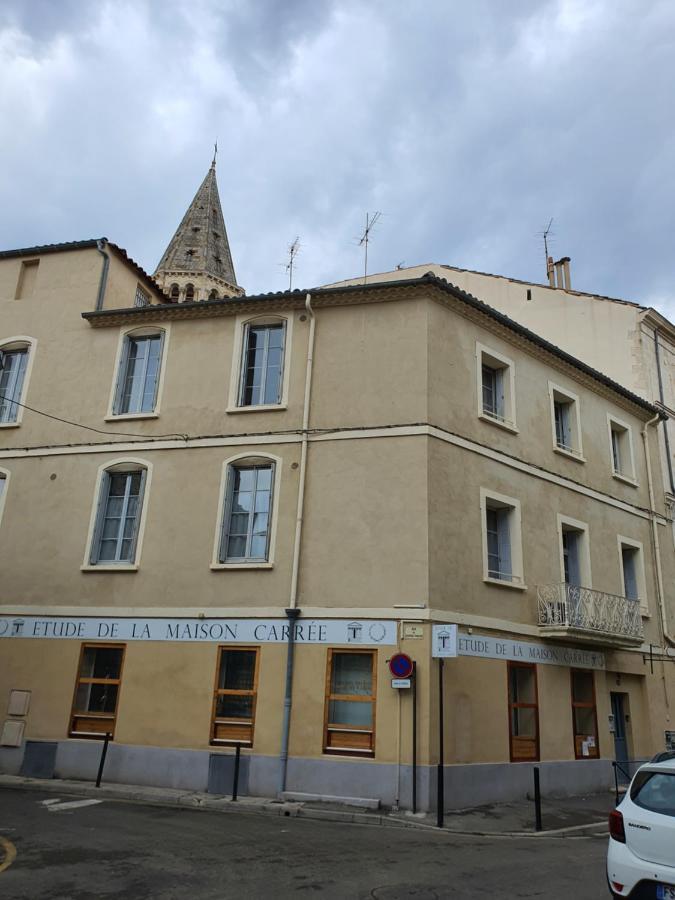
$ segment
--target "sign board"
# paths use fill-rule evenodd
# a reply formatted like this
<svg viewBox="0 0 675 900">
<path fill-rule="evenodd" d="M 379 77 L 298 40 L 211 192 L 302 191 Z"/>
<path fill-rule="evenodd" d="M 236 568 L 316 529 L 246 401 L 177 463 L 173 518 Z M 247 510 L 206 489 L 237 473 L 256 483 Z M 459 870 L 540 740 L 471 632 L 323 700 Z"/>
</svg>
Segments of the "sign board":
<svg viewBox="0 0 675 900">
<path fill-rule="evenodd" d="M 432 625 L 432 658 L 442 658 L 455 657 L 458 655 L 457 648 L 457 637 L 458 639 L 457 625 L 453 624 L 446 625 Z"/>
<path fill-rule="evenodd" d="M 403 624 L 403 639 L 421 639 L 424 635 L 424 626 L 421 624 L 405 622 Z"/>
<path fill-rule="evenodd" d="M 602 652 L 550 644 L 518 641 L 508 638 L 496 638 L 492 636 L 462 634 L 458 634 L 457 649 L 458 655 L 526 662 L 537 664 L 547 664 L 600 670 L 605 669 L 605 657 Z"/>
<path fill-rule="evenodd" d="M 391 681 L 392 688 L 403 689 L 411 687 L 411 679 L 407 678 L 393 678 Z"/>
<path fill-rule="evenodd" d="M 393 655 L 389 661 L 389 666 L 391 674 L 397 679 L 408 679 L 412 674 L 414 667 L 413 661 L 407 654 L 399 652 Z"/>
<path fill-rule="evenodd" d="M 0 638 L 11 639 L 33 638 L 54 639 L 180 642 L 201 643 L 286 643 L 289 635 L 289 622 L 285 619 L 161 618 L 121 618 L 14 616 L 2 615 L 0 619 Z M 294 638 L 298 644 L 351 645 L 395 645 L 397 641 L 397 629 L 395 621 L 371 620 L 298 619 L 294 625 Z"/>
</svg>

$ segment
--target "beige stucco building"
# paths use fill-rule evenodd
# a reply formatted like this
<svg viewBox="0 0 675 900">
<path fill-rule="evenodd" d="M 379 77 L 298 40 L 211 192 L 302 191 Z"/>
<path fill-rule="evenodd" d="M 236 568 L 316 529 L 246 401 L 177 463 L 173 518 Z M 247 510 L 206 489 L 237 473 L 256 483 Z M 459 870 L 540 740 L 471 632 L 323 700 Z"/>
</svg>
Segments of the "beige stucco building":
<svg viewBox="0 0 675 900">
<path fill-rule="evenodd" d="M 93 241 L 0 253 L 0 480 L 0 702 L 4 707 L 0 770 L 94 778 L 105 731 L 113 735 L 104 777 L 110 780 L 228 792 L 234 745 L 243 745 L 244 791 L 269 797 L 285 792 L 368 798 L 407 808 L 412 804 L 412 688 L 393 688 L 387 660 L 401 650 L 416 662 L 418 808 L 434 808 L 439 736 L 438 646 L 456 644 L 458 654 L 443 661 L 446 804 L 452 807 L 523 795 L 539 762 L 544 790 L 572 793 L 610 785 L 614 755 L 643 758 L 663 748 L 675 686 L 663 661 L 646 659 L 673 617 L 673 555 L 660 550 L 671 538 L 657 434 L 663 426 L 654 405 L 435 276 L 280 294 L 174 303 L 114 244 Z"/>
</svg>

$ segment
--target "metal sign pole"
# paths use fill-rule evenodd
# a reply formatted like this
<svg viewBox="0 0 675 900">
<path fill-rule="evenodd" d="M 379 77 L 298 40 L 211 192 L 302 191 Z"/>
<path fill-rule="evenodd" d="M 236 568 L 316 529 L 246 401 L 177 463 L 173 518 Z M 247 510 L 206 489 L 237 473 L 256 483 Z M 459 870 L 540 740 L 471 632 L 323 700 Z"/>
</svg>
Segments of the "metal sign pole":
<svg viewBox="0 0 675 900">
<path fill-rule="evenodd" d="M 443 657 L 439 657 L 439 758 L 437 770 L 437 827 L 442 828 L 444 824 L 444 734 L 443 697 L 443 685 L 444 661 Z"/>
<path fill-rule="evenodd" d="M 412 701 L 413 705 L 412 712 L 412 811 L 414 815 L 417 810 L 417 691 L 416 662 L 413 662 L 412 683 Z"/>
</svg>

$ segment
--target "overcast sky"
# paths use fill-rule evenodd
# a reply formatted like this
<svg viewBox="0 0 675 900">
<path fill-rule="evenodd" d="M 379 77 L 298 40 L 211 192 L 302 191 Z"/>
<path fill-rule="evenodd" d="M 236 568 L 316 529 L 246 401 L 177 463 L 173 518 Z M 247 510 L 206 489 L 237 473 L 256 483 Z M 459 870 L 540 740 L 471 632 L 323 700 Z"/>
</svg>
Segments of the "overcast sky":
<svg viewBox="0 0 675 900">
<path fill-rule="evenodd" d="M 370 272 L 434 261 L 542 282 L 545 274 L 541 232 L 553 216 L 553 255 L 571 255 L 573 287 L 653 304 L 675 319 L 675 4 L 670 0 L 331 0 L 97 0 L 1 0 L 0 9 L 0 245 L 2 249 L 106 236 L 152 272 L 210 164 L 214 140 L 218 139 L 218 181 L 238 280 L 250 293 L 284 288 L 286 246 L 299 234 L 301 243 L 295 286 L 306 287 L 359 274 L 364 263 L 357 243 L 368 212 L 382 211 L 370 249 Z"/>
</svg>

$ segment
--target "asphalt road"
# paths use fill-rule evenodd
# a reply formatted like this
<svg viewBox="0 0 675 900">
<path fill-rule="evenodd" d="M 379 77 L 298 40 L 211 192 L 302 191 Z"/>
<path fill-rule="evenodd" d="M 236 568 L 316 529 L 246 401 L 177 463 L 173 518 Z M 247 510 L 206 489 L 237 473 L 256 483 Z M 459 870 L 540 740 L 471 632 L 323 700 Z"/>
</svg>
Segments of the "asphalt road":
<svg viewBox="0 0 675 900">
<path fill-rule="evenodd" d="M 551 898 L 555 900 L 601 900 L 608 897 L 604 873 L 606 838 L 476 838 L 407 829 L 339 824 L 314 820 L 154 807 L 107 800 L 93 805 L 61 806 L 54 795 L 34 791 L 0 790 L 0 836 L 12 844 L 0 843 L 0 899 L 7 900 L 96 900 L 100 898 L 222 900 L 233 898 L 290 898 L 319 897 L 323 900 L 395 900 Z M 17 858 L 3 870 L 3 854 L 13 844 Z M 59 800 L 81 802 L 81 798 L 62 796 Z"/>
</svg>

